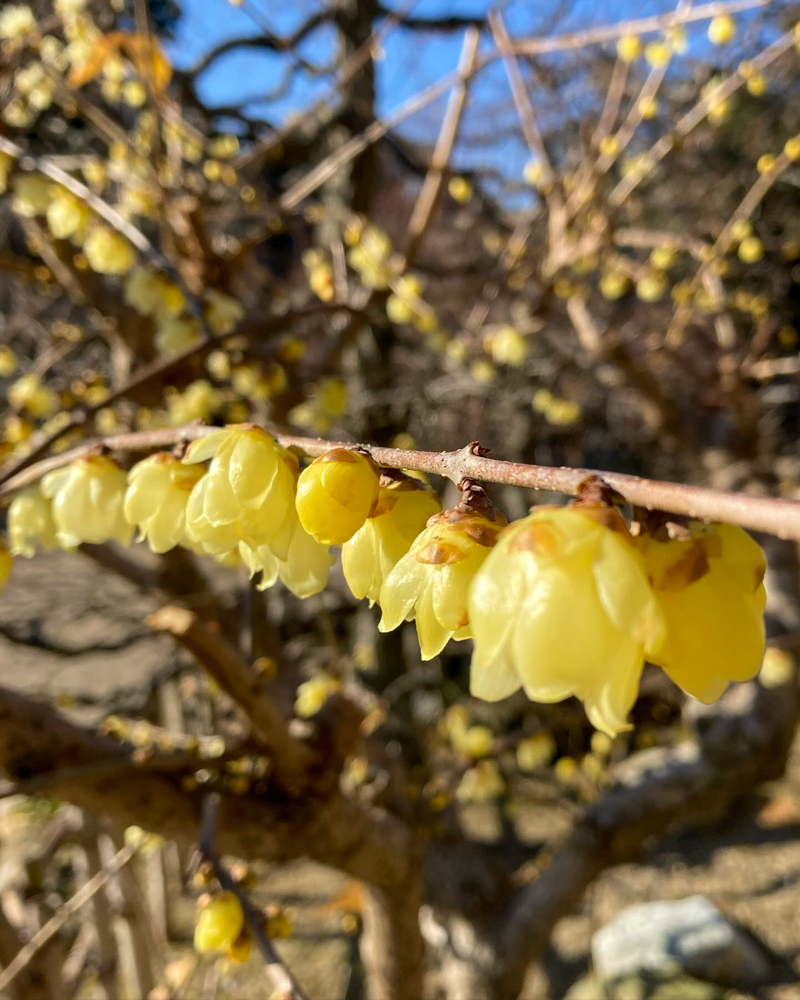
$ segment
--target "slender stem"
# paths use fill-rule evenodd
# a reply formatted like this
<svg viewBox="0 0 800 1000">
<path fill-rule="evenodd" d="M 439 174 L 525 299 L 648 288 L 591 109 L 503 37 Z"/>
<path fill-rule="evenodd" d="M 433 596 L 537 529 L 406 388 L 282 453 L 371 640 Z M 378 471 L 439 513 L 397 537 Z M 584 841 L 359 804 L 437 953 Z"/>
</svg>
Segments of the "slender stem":
<svg viewBox="0 0 800 1000">
<path fill-rule="evenodd" d="M 678 483 L 648 479 L 627 474 L 592 469 L 531 465 L 487 458 L 476 442 L 454 452 L 431 452 L 372 446 L 276 433 L 274 437 L 285 447 L 294 449 L 309 457 L 317 457 L 335 449 L 366 448 L 377 463 L 389 468 L 424 472 L 445 477 L 458 484 L 463 478 L 573 495 L 577 495 L 588 477 L 599 477 L 630 504 L 692 518 L 722 522 L 800 542 L 800 501 L 749 495 Z M 100 445 L 115 451 L 149 451 L 167 447 L 179 441 L 191 441 L 211 433 L 217 428 L 190 424 L 182 428 L 167 428 L 94 439 L 75 449 L 46 459 L 27 468 L 0 486 L 0 499 L 20 488 L 35 483 L 47 472 L 65 465 Z"/>
<path fill-rule="evenodd" d="M 5 990 L 14 979 L 30 962 L 41 948 L 55 935 L 68 919 L 96 894 L 117 871 L 131 860 L 135 853 L 135 848 L 124 846 L 114 857 L 105 868 L 88 880 L 54 915 L 46 924 L 38 930 L 0 974 L 0 990 Z"/>
<path fill-rule="evenodd" d="M 278 995 L 284 1000 L 306 1000 L 306 995 L 289 969 L 278 954 L 271 940 L 265 931 L 260 915 L 256 912 L 247 896 L 234 881 L 218 856 L 216 849 L 216 831 L 220 800 L 218 795 L 212 793 L 203 801 L 203 811 L 198 846 L 203 857 L 211 864 L 215 875 L 223 889 L 234 894 L 242 907 L 251 932 L 265 962 L 268 975 Z"/>
</svg>

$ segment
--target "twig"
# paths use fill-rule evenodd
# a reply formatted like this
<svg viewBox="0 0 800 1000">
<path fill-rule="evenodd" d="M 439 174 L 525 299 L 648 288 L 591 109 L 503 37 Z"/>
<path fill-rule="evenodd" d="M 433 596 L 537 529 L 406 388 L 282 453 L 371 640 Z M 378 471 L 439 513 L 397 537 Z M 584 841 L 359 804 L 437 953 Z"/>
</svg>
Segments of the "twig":
<svg viewBox="0 0 800 1000">
<path fill-rule="evenodd" d="M 738 71 L 731 75 L 678 120 L 670 134 L 662 136 L 645 154 L 646 169 L 629 173 L 619 181 L 609 194 L 608 201 L 611 206 L 619 207 L 626 199 L 642 182 L 660 161 L 674 148 L 677 138 L 683 138 L 704 119 L 714 104 L 729 97 L 745 84 L 746 80 Z M 750 62 L 754 71 L 762 70 L 786 51 L 795 43 L 796 39 L 793 31 L 789 31 Z"/>
<path fill-rule="evenodd" d="M 431 159 L 430 165 L 412 212 L 408 227 L 408 243 L 405 256 L 405 267 L 411 266 L 420 243 L 428 226 L 440 192 L 443 179 L 457 136 L 467 99 L 468 83 L 476 57 L 480 34 L 476 29 L 470 28 L 465 33 L 458 68 L 461 83 L 452 91 Z"/>
<path fill-rule="evenodd" d="M 220 797 L 213 793 L 204 798 L 198 846 L 203 858 L 210 863 L 219 882 L 223 889 L 234 894 L 239 901 L 254 939 L 265 961 L 267 973 L 281 1000 L 306 1000 L 306 995 L 301 987 L 275 949 L 263 926 L 263 922 L 248 898 L 234 881 L 222 863 L 216 851 L 216 838 L 217 818 L 220 806 Z"/>
<path fill-rule="evenodd" d="M 693 518 L 736 524 L 746 529 L 768 533 L 784 539 L 800 540 L 800 502 L 781 498 L 761 497 L 709 488 L 649 479 L 627 474 L 591 469 L 531 465 L 486 458 L 474 444 L 454 452 L 431 452 L 382 447 L 280 434 L 276 438 L 284 447 L 296 449 L 308 457 L 317 457 L 337 448 L 366 447 L 376 462 L 389 468 L 426 472 L 448 478 L 457 483 L 466 478 L 576 496 L 586 477 L 600 477 L 631 504 Z M 161 429 L 99 438 L 69 452 L 54 456 L 28 468 L 0 487 L 0 497 L 35 482 L 47 472 L 85 454 L 99 443 L 113 451 L 146 451 L 162 448 L 181 440 L 194 440 L 216 430 L 212 427 L 190 425 L 179 429 Z"/>
<path fill-rule="evenodd" d="M 147 623 L 154 631 L 168 634 L 192 654 L 199 663 L 242 709 L 253 727 L 254 733 L 269 751 L 274 772 L 287 790 L 296 792 L 300 790 L 312 756 L 309 750 L 290 735 L 285 722 L 269 696 L 266 682 L 253 667 L 242 659 L 237 650 L 220 635 L 207 628 L 197 615 L 187 609 L 175 606 L 166 606 L 148 617 Z"/>
<path fill-rule="evenodd" d="M 405 120 L 445 95 L 460 80 L 457 70 L 440 79 L 406 101 L 388 117 L 376 121 L 312 169 L 282 196 L 279 203 L 281 210 L 291 211 L 316 190 L 340 168 Z M 519 41 L 511 44 L 509 55 L 532 55 L 557 52 L 614 40 L 628 33 L 642 33 L 658 31 L 676 24 L 708 19 L 722 12 L 732 13 L 766 5 L 771 0 L 734 0 L 734 2 L 705 4 L 680 17 L 674 13 L 624 22 L 587 31 Z M 473 76 L 499 57 L 501 53 L 495 50 L 476 60 Z"/>
<path fill-rule="evenodd" d="M 127 846 L 117 852 L 105 868 L 90 879 L 69 899 L 47 923 L 43 925 L 20 950 L 15 957 L 0 974 L 0 990 L 4 990 L 30 962 L 41 948 L 55 935 L 71 916 L 75 913 L 98 892 L 102 889 L 112 876 L 131 860 L 135 853 L 135 847 Z"/>
<path fill-rule="evenodd" d="M 87 205 L 113 228 L 124 236 L 143 255 L 153 261 L 166 272 L 183 293 L 188 307 L 198 321 L 205 339 L 210 340 L 213 336 L 200 303 L 186 285 L 178 268 L 162 254 L 140 230 L 81 182 L 46 158 L 29 154 L 22 147 L 0 135 L 0 150 L 15 159 L 18 168 L 24 171 L 41 173 L 66 189 Z"/>
<path fill-rule="evenodd" d="M 82 426 L 99 411 L 130 395 L 152 381 L 163 377 L 186 362 L 198 358 L 235 337 L 260 337 L 290 328 L 295 322 L 342 310 L 354 316 L 359 314 L 359 310 L 344 303 L 327 304 L 321 303 L 314 306 L 289 313 L 258 320 L 245 321 L 232 332 L 217 335 L 189 346 L 182 351 L 157 359 L 134 372 L 126 383 L 113 390 L 97 403 L 73 409 L 67 422 L 38 441 L 29 452 L 0 469 L 0 496 L 2 486 L 45 454 L 53 444 L 71 431 Z"/>
</svg>

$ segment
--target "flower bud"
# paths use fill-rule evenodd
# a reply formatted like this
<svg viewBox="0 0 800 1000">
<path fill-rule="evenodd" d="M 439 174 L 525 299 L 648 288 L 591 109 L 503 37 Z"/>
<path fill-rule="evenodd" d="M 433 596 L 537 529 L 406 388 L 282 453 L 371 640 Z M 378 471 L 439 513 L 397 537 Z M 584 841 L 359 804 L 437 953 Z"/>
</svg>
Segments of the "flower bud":
<svg viewBox="0 0 800 1000">
<path fill-rule="evenodd" d="M 147 540 L 152 551 L 156 553 L 166 552 L 182 542 L 185 536 L 185 514 L 190 492 L 204 474 L 203 467 L 186 465 L 166 452 L 158 452 L 133 466 L 128 475 L 128 486 L 124 502 L 124 513 L 127 521 L 139 528 L 139 540 Z"/>
<path fill-rule="evenodd" d="M 90 454 L 74 460 L 67 467 L 50 472 L 42 479 L 41 490 L 44 496 L 52 500 L 52 514 L 56 527 L 59 544 L 65 547 L 73 547 L 85 542 L 99 544 L 113 539 L 125 545 L 129 544 L 133 531 L 123 515 L 123 504 L 127 482 L 125 473 L 115 461 L 105 456 Z"/>
<path fill-rule="evenodd" d="M 297 488 L 296 507 L 302 527 L 319 542 L 328 545 L 340 545 L 349 540 L 364 523 L 378 499 L 379 475 L 376 466 L 368 456 L 344 449 L 336 449 L 318 458 L 301 473 Z"/>
<path fill-rule="evenodd" d="M 471 694 L 490 701 L 503 699 L 522 687 L 532 700 L 551 703 L 573 695 L 584 701 L 588 717 L 595 727 L 611 735 L 627 728 L 626 717 L 635 700 L 645 652 L 657 649 L 663 640 L 664 620 L 650 589 L 641 558 L 620 515 L 610 507 L 576 505 L 569 508 L 542 507 L 507 528 L 474 577 L 469 597 L 469 617 L 475 645 L 471 669 Z"/>
<path fill-rule="evenodd" d="M 236 942 L 245 926 L 244 912 L 238 899 L 232 892 L 221 892 L 212 896 L 209 902 L 199 911 L 196 922 L 194 937 L 194 948 L 200 954 L 215 952 L 225 952 Z"/>
<path fill-rule="evenodd" d="M 11 544 L 11 554 L 32 558 L 38 545 L 47 550 L 58 549 L 58 540 L 51 508 L 51 502 L 43 496 L 38 488 L 31 488 L 16 495 L 10 505 L 8 515 L 8 531 Z"/>
<path fill-rule="evenodd" d="M 646 570 L 666 621 L 666 635 L 663 644 L 649 655 L 685 692 L 707 703 L 717 700 L 731 681 L 745 681 L 755 676 L 761 665 L 765 646 L 764 611 L 766 596 L 763 580 L 766 567 L 763 551 L 745 531 L 738 527 L 689 522 L 686 538 L 659 538 L 644 533 L 636 541 L 644 557 Z"/>
</svg>

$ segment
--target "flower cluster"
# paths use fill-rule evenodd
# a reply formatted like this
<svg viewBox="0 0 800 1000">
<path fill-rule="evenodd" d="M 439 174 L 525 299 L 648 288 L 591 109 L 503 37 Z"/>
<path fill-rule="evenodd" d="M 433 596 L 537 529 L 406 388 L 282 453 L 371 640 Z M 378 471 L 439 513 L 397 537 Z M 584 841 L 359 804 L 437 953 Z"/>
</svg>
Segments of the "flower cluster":
<svg viewBox="0 0 800 1000">
<path fill-rule="evenodd" d="M 685 691 L 704 702 L 717 699 L 729 683 L 754 677 L 764 653 L 765 561 L 760 547 L 740 528 L 691 522 L 682 525 L 650 519 L 635 535 L 598 488 L 565 507 L 540 507 L 511 526 L 474 481 L 462 480 L 460 504 L 443 511 L 437 494 L 422 480 L 379 468 L 364 450 L 338 448 L 314 460 L 300 475 L 297 457 L 256 424 L 235 424 L 214 430 L 192 443 L 183 457 L 161 451 L 139 462 L 127 473 L 108 455 L 90 453 L 43 477 L 40 488 L 18 494 L 9 511 L 10 550 L 0 552 L 0 583 L 9 574 L 11 555 L 32 556 L 36 550 L 113 540 L 127 545 L 135 527 L 154 552 L 163 553 L 178 545 L 227 562 L 241 562 L 268 587 L 280 580 L 301 599 L 320 592 L 326 586 L 332 560 L 328 547 L 341 545 L 343 576 L 355 596 L 381 605 L 380 630 L 389 631 L 413 619 L 424 661 L 438 655 L 450 640 L 474 639 L 470 688 L 475 697 L 494 702 L 522 689 L 533 700 L 552 703 L 574 695 L 582 700 L 593 726 L 611 737 L 626 727 L 646 659 L 659 666 Z M 457 748 L 469 758 L 484 757 L 492 743 L 492 732 L 477 725 L 461 734 Z M 313 715 L 339 683 L 312 681 L 299 694 L 298 713 Z M 524 752 L 526 767 L 553 749 L 530 745 Z"/>
<path fill-rule="evenodd" d="M 635 700 L 645 657 L 663 668 L 684 690 L 706 702 L 718 698 L 730 681 L 752 678 L 760 667 L 764 649 L 764 558 L 760 548 L 739 528 L 691 523 L 674 538 L 644 532 L 634 539 L 614 508 L 579 502 L 566 508 L 540 508 L 506 530 L 476 575 L 469 594 L 469 616 L 474 642 L 471 676 L 471 693 L 487 700 L 501 700 L 521 688 L 534 700 L 553 703 L 573 694 L 583 700 L 591 723 L 610 736 L 629 726 L 625 720 Z"/>
</svg>

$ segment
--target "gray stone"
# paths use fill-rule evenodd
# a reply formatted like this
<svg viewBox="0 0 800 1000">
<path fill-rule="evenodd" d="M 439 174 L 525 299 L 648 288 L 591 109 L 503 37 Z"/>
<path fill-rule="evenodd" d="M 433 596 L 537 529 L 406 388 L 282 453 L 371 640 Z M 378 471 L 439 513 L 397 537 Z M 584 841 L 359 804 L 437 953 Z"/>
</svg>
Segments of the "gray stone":
<svg viewBox="0 0 800 1000">
<path fill-rule="evenodd" d="M 753 938 L 730 922 L 706 897 L 696 895 L 679 900 L 648 903 L 629 907 L 593 936 L 592 953 L 596 975 L 604 985 L 630 977 L 652 974 L 663 981 L 682 974 L 729 987 L 753 987 L 769 982 L 772 970 L 769 955 Z"/>
</svg>

